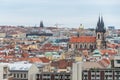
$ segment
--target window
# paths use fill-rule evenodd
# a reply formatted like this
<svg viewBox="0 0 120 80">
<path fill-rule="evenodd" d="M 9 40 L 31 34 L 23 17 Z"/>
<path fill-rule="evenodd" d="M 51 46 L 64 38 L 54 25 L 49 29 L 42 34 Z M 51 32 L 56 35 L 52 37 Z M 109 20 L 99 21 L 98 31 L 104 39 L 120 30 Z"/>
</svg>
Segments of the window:
<svg viewBox="0 0 120 80">
<path fill-rule="evenodd" d="M 17 78 L 19 78 L 19 74 L 17 74 Z"/>
<path fill-rule="evenodd" d="M 24 74 L 24 78 L 26 78 L 26 74 Z"/>
<path fill-rule="evenodd" d="M 16 74 L 14 74 L 14 77 L 16 77 Z"/>
<path fill-rule="evenodd" d="M 71 48 L 71 45 L 69 45 L 69 48 Z"/>
<path fill-rule="evenodd" d="M 96 77 L 100 77 L 100 75 L 96 75 Z"/>
<path fill-rule="evenodd" d="M 23 74 L 21 74 L 21 78 L 23 78 Z"/>
<path fill-rule="evenodd" d="M 95 75 L 92 75 L 92 77 L 95 77 Z"/>
<path fill-rule="evenodd" d="M 98 34 L 98 39 L 100 39 L 100 34 Z"/>
<path fill-rule="evenodd" d="M 120 60 L 116 60 L 118 64 L 119 62 L 120 64 Z"/>
<path fill-rule="evenodd" d="M 82 48 L 82 44 L 81 43 L 80 48 Z"/>
<path fill-rule="evenodd" d="M 93 49 L 93 45 L 90 45 L 89 48 L 92 49 Z"/>
<path fill-rule="evenodd" d="M 7 74 L 3 74 L 3 79 L 6 79 L 7 78 Z"/>
<path fill-rule="evenodd" d="M 76 45 L 76 50 L 77 48 L 77 43 Z"/>
<path fill-rule="evenodd" d="M 87 48 L 86 43 L 84 48 L 86 49 Z"/>
</svg>

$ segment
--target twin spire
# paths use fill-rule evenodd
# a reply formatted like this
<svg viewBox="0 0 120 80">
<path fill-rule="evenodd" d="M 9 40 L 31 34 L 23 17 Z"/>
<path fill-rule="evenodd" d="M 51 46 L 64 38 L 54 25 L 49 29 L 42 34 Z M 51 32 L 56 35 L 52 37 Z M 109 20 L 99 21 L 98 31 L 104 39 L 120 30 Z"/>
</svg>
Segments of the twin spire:
<svg viewBox="0 0 120 80">
<path fill-rule="evenodd" d="M 43 21 L 40 21 L 40 27 L 43 28 L 44 26 Z"/>
<path fill-rule="evenodd" d="M 104 23 L 102 15 L 101 17 L 100 15 L 97 23 L 96 32 L 97 34 L 97 32 L 101 32 L 105 33 L 106 31 L 105 26 L 104 28 Z"/>
</svg>

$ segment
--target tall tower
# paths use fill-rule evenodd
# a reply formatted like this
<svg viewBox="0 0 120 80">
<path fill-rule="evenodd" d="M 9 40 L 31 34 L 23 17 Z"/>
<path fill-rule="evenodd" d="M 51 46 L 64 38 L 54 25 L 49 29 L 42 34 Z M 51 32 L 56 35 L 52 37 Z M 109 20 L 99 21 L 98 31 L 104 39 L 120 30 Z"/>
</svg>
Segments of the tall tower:
<svg viewBox="0 0 120 80">
<path fill-rule="evenodd" d="M 43 22 L 44 21 L 40 21 L 40 27 L 43 28 L 44 27 Z"/>
<path fill-rule="evenodd" d="M 81 23 L 80 26 L 78 30 L 77 36 L 79 37 L 84 35 L 84 27 Z"/>
<path fill-rule="evenodd" d="M 105 38 L 106 28 L 104 27 L 104 23 L 102 15 L 100 18 L 100 15 L 97 23 L 96 32 L 96 41 L 97 45 L 95 46 L 99 49 L 104 48 L 106 48 L 106 43 Z"/>
</svg>

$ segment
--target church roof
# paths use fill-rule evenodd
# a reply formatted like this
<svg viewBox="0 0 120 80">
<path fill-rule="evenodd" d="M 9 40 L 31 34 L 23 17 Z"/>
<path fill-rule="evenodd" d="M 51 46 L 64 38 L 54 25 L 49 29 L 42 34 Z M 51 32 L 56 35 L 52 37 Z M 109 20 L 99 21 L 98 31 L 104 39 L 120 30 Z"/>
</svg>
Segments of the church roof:
<svg viewBox="0 0 120 80">
<path fill-rule="evenodd" d="M 96 42 L 96 37 L 92 36 L 81 36 L 79 37 L 72 37 L 70 40 L 71 43 L 84 42 L 90 42 L 88 43 L 92 42 Z"/>
</svg>

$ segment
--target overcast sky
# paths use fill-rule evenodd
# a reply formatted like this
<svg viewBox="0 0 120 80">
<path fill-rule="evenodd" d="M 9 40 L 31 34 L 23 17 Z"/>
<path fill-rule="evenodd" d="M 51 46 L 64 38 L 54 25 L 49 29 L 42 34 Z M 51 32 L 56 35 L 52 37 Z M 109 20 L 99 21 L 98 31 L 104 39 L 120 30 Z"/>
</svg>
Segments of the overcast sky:
<svg viewBox="0 0 120 80">
<path fill-rule="evenodd" d="M 63 27 L 63 26 L 68 27 L 79 27 L 80 24 L 82 24 L 86 27 L 84 28 L 95 28 L 98 20 L 99 15 L 100 13 L 103 17 L 105 24 L 105 26 L 110 26 L 108 25 L 114 26 L 118 28 L 120 27 L 120 0 L 0 0 L 0 25 L 17 25 L 34 26 L 39 26 L 40 21 L 43 20 L 45 26 L 55 26 L 53 25 L 57 23 L 60 24 L 64 24 L 60 26 Z"/>
</svg>

